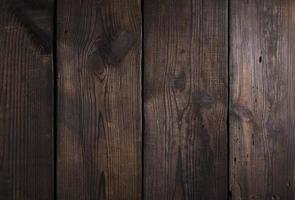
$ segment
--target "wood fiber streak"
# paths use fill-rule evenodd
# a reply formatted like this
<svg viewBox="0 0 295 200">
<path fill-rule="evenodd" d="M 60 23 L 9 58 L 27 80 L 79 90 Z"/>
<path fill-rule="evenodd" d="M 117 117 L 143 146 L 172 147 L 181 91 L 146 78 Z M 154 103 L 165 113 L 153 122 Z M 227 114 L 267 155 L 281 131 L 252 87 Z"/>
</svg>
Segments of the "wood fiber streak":
<svg viewBox="0 0 295 200">
<path fill-rule="evenodd" d="M 146 0 L 144 7 L 144 114 L 145 119 L 144 144 L 144 200 L 189 200 L 197 199 L 202 200 L 227 199 L 228 162 L 227 157 L 227 56 L 227 25 L 227 0 L 197 0 L 193 1 L 185 0 Z"/>
<path fill-rule="evenodd" d="M 53 86 L 52 53 L 52 14 L 53 0 L 32 0 L 28 1 L 16 0 L 2 0 L 0 3 L 0 74 L 0 200 L 13 200 L 17 199 L 26 200 L 49 200 L 53 199 L 53 100 Z"/>
<path fill-rule="evenodd" d="M 113 200 L 117 199 L 124 200 L 141 199 L 141 88 L 141 2 L 137 0 L 59 0 L 57 6 L 57 53 L 58 75 L 58 104 L 57 149 L 58 153 L 57 174 L 58 200 Z"/>
<path fill-rule="evenodd" d="M 254 199 L 261 200 L 268 199 L 275 200 L 282 199 L 287 200 L 295 198 L 295 165 L 294 161 L 295 143 L 294 133 L 295 125 L 295 95 L 294 91 L 295 83 L 294 55 L 295 51 L 295 2 L 291 0 L 238 0 L 231 2 L 231 28 L 230 32 L 231 38 L 230 81 L 230 130 L 231 140 L 230 173 L 231 190 L 233 199 Z"/>
</svg>

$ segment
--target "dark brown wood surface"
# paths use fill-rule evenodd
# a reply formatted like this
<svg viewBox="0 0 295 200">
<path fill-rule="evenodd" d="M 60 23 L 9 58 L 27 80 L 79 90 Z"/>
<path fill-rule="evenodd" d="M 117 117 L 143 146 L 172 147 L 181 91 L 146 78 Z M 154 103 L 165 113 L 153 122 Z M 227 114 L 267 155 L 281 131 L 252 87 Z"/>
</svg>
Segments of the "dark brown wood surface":
<svg viewBox="0 0 295 200">
<path fill-rule="evenodd" d="M 230 113 L 231 157 L 230 161 L 231 177 L 231 190 L 233 199 L 268 199 L 276 200 L 295 199 L 294 164 L 295 140 L 294 135 L 295 119 L 295 75 L 294 61 L 295 45 L 295 2 L 291 0 L 239 0 L 231 2 L 231 32 L 231 54 L 230 59 L 231 67 L 230 102 Z"/>
<path fill-rule="evenodd" d="M 227 60 L 227 29 L 227 1 L 223 0 L 194 1 L 184 0 L 155 0 L 145 1 L 144 8 L 144 115 L 145 119 L 144 142 L 144 200 L 156 200 L 205 199 L 216 200 L 227 199 L 227 167 L 228 163 L 227 156 L 227 71 L 228 67 Z"/>
<path fill-rule="evenodd" d="M 52 23 L 53 1 L 49 0 L 32 0 L 28 1 L 14 0 L 2 0 L 0 3 L 0 63 L 0 200 L 7 200 L 13 199 L 30 200 L 36 199 L 45 200 L 53 199 L 53 182 L 54 174 L 53 167 L 54 163 L 53 156 L 53 78 L 52 55 Z"/>
<path fill-rule="evenodd" d="M 122 1 L 114 0 L 101 1 L 93 0 L 59 0 L 57 6 L 57 53 L 58 75 L 58 127 L 57 136 L 58 147 L 57 180 L 58 200 L 85 200 L 102 199 L 113 200 L 117 199 L 124 200 L 141 199 L 141 98 L 141 2 L 137 0 L 126 0 Z"/>
<path fill-rule="evenodd" d="M 291 200 L 295 199 L 295 134 L 295 69 L 293 65 L 295 50 L 295 1 L 287 0 L 68 0 L 0 0 L 0 200 L 143 200 Z"/>
</svg>

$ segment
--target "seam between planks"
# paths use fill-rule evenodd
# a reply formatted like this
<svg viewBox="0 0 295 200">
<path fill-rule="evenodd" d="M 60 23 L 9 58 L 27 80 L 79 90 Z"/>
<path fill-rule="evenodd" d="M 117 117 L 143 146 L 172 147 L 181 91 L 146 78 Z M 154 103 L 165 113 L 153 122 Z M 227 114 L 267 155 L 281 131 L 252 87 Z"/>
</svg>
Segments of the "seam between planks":
<svg viewBox="0 0 295 200">
<path fill-rule="evenodd" d="M 227 25 L 228 29 L 227 38 L 227 55 L 227 83 L 228 81 L 227 86 L 227 139 L 227 162 L 228 160 L 227 167 L 227 177 L 228 175 L 227 181 L 228 199 L 230 200 L 232 199 L 231 195 L 230 178 L 230 159 L 231 153 L 230 149 L 231 143 L 230 144 L 231 139 L 230 130 L 230 59 L 231 47 L 230 49 L 231 43 L 231 39 L 230 30 L 231 25 L 230 21 L 231 13 L 231 0 L 228 0 L 227 4 Z"/>
<path fill-rule="evenodd" d="M 54 191 L 54 195 L 53 195 L 55 200 L 57 199 L 57 151 L 57 135 L 58 111 L 58 77 L 57 58 L 57 11 L 57 0 L 54 0 L 53 3 L 53 46 L 53 62 L 54 82 L 54 93 L 53 91 L 54 97 L 54 115 L 53 113 L 54 119 L 53 123 L 54 129 L 53 127 L 54 133 Z"/>
<path fill-rule="evenodd" d="M 141 0 L 141 117 L 141 132 L 142 136 L 141 145 L 141 171 L 141 185 L 141 199 L 144 200 L 145 193 L 143 192 L 145 191 L 144 186 L 145 179 L 144 174 L 144 162 L 145 156 L 144 152 L 145 144 L 144 140 L 145 138 L 145 121 L 144 102 L 144 0 Z"/>
</svg>

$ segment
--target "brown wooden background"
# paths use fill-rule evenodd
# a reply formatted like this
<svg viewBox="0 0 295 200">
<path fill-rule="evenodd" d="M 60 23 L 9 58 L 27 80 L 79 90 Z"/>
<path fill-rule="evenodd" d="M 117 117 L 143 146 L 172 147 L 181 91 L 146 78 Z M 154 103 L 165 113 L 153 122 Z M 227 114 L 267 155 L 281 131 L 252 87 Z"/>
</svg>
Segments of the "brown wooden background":
<svg viewBox="0 0 295 200">
<path fill-rule="evenodd" d="M 295 195 L 295 55 L 295 0 L 0 0 L 0 200 L 141 200 L 293 200 Z"/>
</svg>

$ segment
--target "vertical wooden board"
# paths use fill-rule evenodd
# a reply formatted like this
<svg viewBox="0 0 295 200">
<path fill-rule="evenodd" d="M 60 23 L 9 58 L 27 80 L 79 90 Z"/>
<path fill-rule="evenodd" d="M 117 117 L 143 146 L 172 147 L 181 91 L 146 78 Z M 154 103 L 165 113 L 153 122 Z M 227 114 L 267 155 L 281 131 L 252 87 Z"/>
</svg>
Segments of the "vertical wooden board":
<svg viewBox="0 0 295 200">
<path fill-rule="evenodd" d="M 294 184 L 294 155 L 295 149 L 294 145 L 295 111 L 295 95 L 294 91 L 295 81 L 294 75 L 295 29 L 295 2 L 291 0 L 240 0 L 231 2 L 231 49 L 230 70 L 231 74 L 230 93 L 230 112 L 231 156 L 230 160 L 231 178 L 231 188 L 233 199 L 295 199 Z"/>
<path fill-rule="evenodd" d="M 45 200 L 53 199 L 53 86 L 52 49 L 52 26 L 53 0 L 32 0 L 28 1 L 16 0 L 2 0 L 0 3 L 0 74 L 0 199 Z"/>
<path fill-rule="evenodd" d="M 148 200 L 195 199 L 227 199 L 228 170 L 227 151 L 227 48 L 227 1 L 223 0 L 192 1 L 186 0 L 146 0 L 144 6 L 144 111 L 145 121 L 144 144 L 144 199 Z"/>
<path fill-rule="evenodd" d="M 116 0 L 59 0 L 57 6 L 57 36 L 58 84 L 58 151 L 57 176 L 58 180 L 57 187 L 59 200 L 73 200 L 114 199 L 129 200 L 141 198 L 141 8 L 141 0 L 126 0 L 122 1 Z"/>
</svg>

